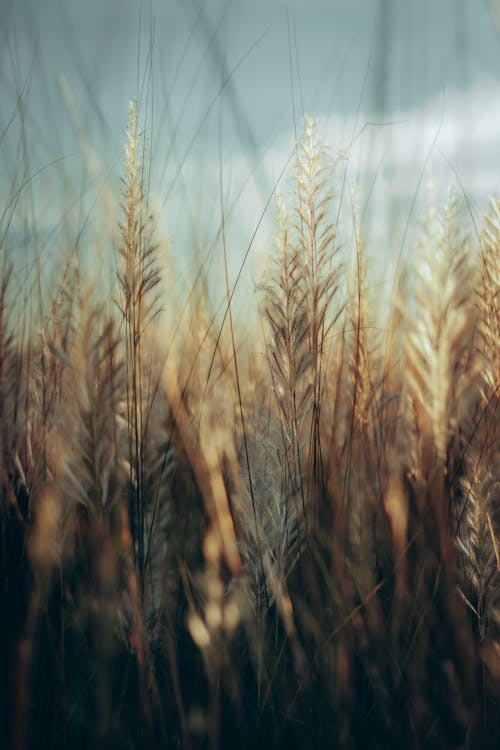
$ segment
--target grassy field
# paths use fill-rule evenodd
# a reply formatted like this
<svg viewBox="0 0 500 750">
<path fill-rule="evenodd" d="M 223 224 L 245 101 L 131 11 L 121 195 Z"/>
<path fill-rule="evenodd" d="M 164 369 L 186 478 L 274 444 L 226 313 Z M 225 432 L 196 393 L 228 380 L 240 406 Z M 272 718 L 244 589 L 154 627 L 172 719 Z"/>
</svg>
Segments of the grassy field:
<svg viewBox="0 0 500 750">
<path fill-rule="evenodd" d="M 481 227 L 471 222 L 464 201 L 451 193 L 442 207 L 432 205 L 421 219 L 416 246 L 399 264 L 390 295 L 373 288 L 355 198 L 339 200 L 328 156 L 310 119 L 305 120 L 286 197 L 277 199 L 275 242 L 258 290 L 259 322 L 244 328 L 233 307 L 234 282 L 226 274 L 226 306 L 216 314 L 207 303 L 206 278 L 199 274 L 187 299 L 176 293 L 175 279 L 166 274 L 145 187 L 144 146 L 136 108 L 131 105 L 123 174 L 120 227 L 111 302 L 94 290 L 101 287 L 69 257 L 44 295 L 44 315 L 23 308 L 9 261 L 8 234 L 3 247 L 0 293 L 0 735 L 2 748 L 419 748 L 496 748 L 500 746 L 500 295 L 500 203 L 493 200 Z M 348 243 L 338 231 L 345 213 L 356 228 Z M 220 238 L 227 264 L 223 211 Z"/>
</svg>

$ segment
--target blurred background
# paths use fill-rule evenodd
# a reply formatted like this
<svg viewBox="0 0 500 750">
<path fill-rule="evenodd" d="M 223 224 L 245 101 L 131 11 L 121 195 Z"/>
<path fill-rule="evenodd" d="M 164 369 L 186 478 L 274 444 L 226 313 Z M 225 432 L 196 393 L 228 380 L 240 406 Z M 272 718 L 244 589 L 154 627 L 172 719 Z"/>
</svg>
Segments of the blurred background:
<svg viewBox="0 0 500 750">
<path fill-rule="evenodd" d="M 478 222 L 490 195 L 498 192 L 500 155 L 500 10 L 493 0 L 105 0 L 1 0 L 0 55 L 0 169 L 1 241 L 16 258 L 20 275 L 26 280 L 33 269 L 33 248 L 47 274 L 61 246 L 78 254 L 82 263 L 106 262 L 119 217 L 120 181 L 129 100 L 138 99 L 147 145 L 146 186 L 160 233 L 171 240 L 171 252 L 187 270 L 221 265 L 220 224 L 223 201 L 232 280 L 245 260 L 249 272 L 240 294 L 251 294 L 263 260 L 272 249 L 273 189 L 287 190 L 287 176 L 293 173 L 293 150 L 305 113 L 316 117 L 319 136 L 328 144 L 333 162 L 333 191 L 350 213 L 350 196 L 356 185 L 368 248 L 383 263 L 392 255 L 411 250 L 413 240 L 408 228 L 416 223 L 429 184 L 442 204 L 451 185 L 466 201 L 468 214 Z"/>
</svg>

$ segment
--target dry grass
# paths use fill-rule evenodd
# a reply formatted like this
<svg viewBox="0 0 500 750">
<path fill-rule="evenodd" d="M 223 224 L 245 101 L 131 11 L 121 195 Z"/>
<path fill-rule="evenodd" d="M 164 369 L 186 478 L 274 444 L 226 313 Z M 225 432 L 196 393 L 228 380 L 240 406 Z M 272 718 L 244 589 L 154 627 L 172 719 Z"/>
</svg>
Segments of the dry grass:
<svg viewBox="0 0 500 750">
<path fill-rule="evenodd" d="M 354 200 L 354 242 L 340 252 L 339 203 L 328 159 L 308 119 L 300 142 L 290 201 L 279 199 L 274 260 L 258 290 L 265 341 L 244 337 L 234 322 L 227 278 L 228 325 L 224 327 L 196 293 L 187 308 L 161 288 L 160 253 L 143 183 L 144 144 L 132 106 L 127 137 L 114 309 L 100 303 L 69 260 L 46 316 L 38 324 L 14 317 L 12 278 L 4 261 L 0 291 L 0 580 L 0 739 L 12 749 L 69 747 L 183 747 L 496 748 L 500 742 L 500 527 L 499 310 L 500 214 L 494 201 L 480 237 L 470 236 L 453 195 L 440 215 L 432 209 L 422 224 L 421 242 L 404 273 L 405 296 L 389 301 L 388 330 L 375 303 Z"/>
</svg>

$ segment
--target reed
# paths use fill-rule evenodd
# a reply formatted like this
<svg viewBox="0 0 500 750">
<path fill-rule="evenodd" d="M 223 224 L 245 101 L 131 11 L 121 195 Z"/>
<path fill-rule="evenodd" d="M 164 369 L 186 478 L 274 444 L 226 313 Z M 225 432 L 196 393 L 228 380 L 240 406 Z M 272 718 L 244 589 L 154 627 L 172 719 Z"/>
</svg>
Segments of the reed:
<svg viewBox="0 0 500 750">
<path fill-rule="evenodd" d="M 0 738 L 12 749 L 71 747 L 336 747 L 495 748 L 500 741 L 500 606 L 499 301 L 500 223 L 498 202 L 493 201 L 479 236 L 469 230 L 458 199 L 451 194 L 442 212 L 432 208 L 422 220 L 420 238 L 384 309 L 379 311 L 355 198 L 348 218 L 335 188 L 335 168 L 310 119 L 305 120 L 288 199 L 279 198 L 271 262 L 258 287 L 263 338 L 243 330 L 234 314 L 232 288 L 226 274 L 225 319 L 208 304 L 207 278 L 197 278 L 189 299 L 176 297 L 175 270 L 165 295 L 160 274 L 161 254 L 144 178 L 147 154 L 135 104 L 129 112 L 114 283 L 116 307 L 105 304 L 75 261 L 69 258 L 43 305 L 44 316 L 17 317 L 10 268 L 3 262 L 0 289 L 0 672 Z M 353 225 L 352 238 L 343 234 L 349 217 Z"/>
</svg>

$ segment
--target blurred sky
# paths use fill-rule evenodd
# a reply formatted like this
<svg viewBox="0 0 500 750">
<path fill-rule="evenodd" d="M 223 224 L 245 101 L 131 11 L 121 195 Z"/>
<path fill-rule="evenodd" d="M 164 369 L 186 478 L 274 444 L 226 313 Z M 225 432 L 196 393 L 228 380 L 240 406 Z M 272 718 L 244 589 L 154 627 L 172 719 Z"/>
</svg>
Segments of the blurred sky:
<svg viewBox="0 0 500 750">
<path fill-rule="evenodd" d="M 472 211 L 483 209 L 487 195 L 499 189 L 500 139 L 500 37 L 491 0 L 189 0 L 0 0 L 0 199 L 8 211 L 10 233 L 36 219 L 38 233 L 62 225 L 81 240 L 83 224 L 91 226 L 93 214 L 119 186 L 129 100 L 138 98 L 151 156 L 150 194 L 163 230 L 170 235 L 177 253 L 201 253 L 209 241 L 216 243 L 220 224 L 219 165 L 236 270 L 276 181 L 293 150 L 295 131 L 300 131 L 303 112 L 312 114 L 342 173 L 347 166 L 349 185 L 357 182 L 370 236 L 381 239 L 389 226 L 402 243 L 411 207 L 431 174 L 439 192 L 447 185 L 466 191 Z M 11 201 L 25 181 L 30 183 L 14 207 Z M 255 242 L 257 254 L 269 240 L 262 233 Z"/>
</svg>

